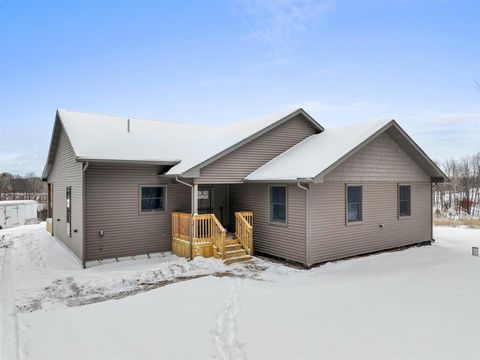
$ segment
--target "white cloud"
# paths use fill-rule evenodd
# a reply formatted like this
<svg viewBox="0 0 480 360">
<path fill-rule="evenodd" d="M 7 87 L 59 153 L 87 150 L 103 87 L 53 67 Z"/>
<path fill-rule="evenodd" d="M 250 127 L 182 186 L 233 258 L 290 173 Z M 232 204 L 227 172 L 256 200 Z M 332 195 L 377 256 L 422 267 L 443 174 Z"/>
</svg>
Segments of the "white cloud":
<svg viewBox="0 0 480 360">
<path fill-rule="evenodd" d="M 330 10 L 332 6 L 332 0 L 240 0 L 237 7 L 244 16 L 250 28 L 250 36 L 262 40 L 270 42 L 283 41 L 287 39 L 296 33 L 306 30 L 311 23 Z"/>
<path fill-rule="evenodd" d="M 15 149 L 12 151 L 8 151 L 5 149 L 0 148 L 0 172 L 7 172 L 15 174 L 24 175 L 29 172 L 33 172 L 38 175 L 43 167 L 45 159 L 45 155 L 40 153 L 35 149 L 31 148 L 19 149 Z"/>
<path fill-rule="evenodd" d="M 317 100 L 308 100 L 299 103 L 295 105 L 291 105 L 290 107 L 301 107 L 308 112 L 317 113 L 329 113 L 340 112 L 344 113 L 353 112 L 371 112 L 383 110 L 388 107 L 388 103 L 381 104 L 379 103 L 372 103 L 364 101 L 359 101 L 351 103 L 343 104 L 331 104 Z"/>
</svg>

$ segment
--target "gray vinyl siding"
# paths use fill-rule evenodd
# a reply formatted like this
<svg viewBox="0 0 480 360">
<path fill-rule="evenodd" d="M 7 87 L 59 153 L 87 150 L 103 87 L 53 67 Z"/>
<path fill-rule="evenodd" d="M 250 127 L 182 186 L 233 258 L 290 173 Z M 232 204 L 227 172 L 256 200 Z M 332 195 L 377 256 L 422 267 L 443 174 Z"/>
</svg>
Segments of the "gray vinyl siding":
<svg viewBox="0 0 480 360">
<path fill-rule="evenodd" d="M 172 211 L 190 212 L 191 198 L 191 191 L 189 187 L 159 178 L 157 174 L 163 171 L 163 167 L 150 165 L 120 165 L 90 164 L 85 176 L 86 206 L 85 210 L 86 232 L 86 261 L 123 256 L 127 256 L 171 250 L 171 215 Z M 139 208 L 139 185 L 161 185 L 164 183 L 167 187 L 166 212 L 140 213 Z M 104 230 L 104 237 L 99 236 L 99 230 Z"/>
<path fill-rule="evenodd" d="M 305 191 L 292 184 L 288 185 L 287 190 L 287 225 L 270 224 L 269 219 L 269 191 L 268 184 L 240 184 L 238 185 L 230 185 L 230 222 L 234 224 L 234 213 L 237 211 L 252 210 L 254 213 L 254 249 L 255 251 L 303 263 L 306 263 L 306 195 Z"/>
<path fill-rule="evenodd" d="M 330 173 L 325 176 L 324 182 L 368 181 L 396 181 L 400 180 L 419 181 L 426 181 L 430 182 L 430 178 L 400 146 L 386 133 L 384 133 L 375 139 L 336 168 Z"/>
<path fill-rule="evenodd" d="M 388 134 L 382 134 L 351 157 L 325 177 L 323 184 L 310 184 L 310 260 L 311 264 L 347 257 L 383 250 L 431 240 L 431 182 L 427 174 L 398 145 Z M 345 186 L 350 183 L 362 185 L 363 207 L 361 224 L 346 225 L 346 191 Z M 398 219 L 398 183 L 411 185 L 411 216 Z M 381 223 L 384 227 L 380 228 Z"/>
<path fill-rule="evenodd" d="M 346 225 L 345 218 L 346 214 L 345 183 L 311 184 L 310 227 L 310 256 L 311 264 L 347 257 L 368 253 L 431 240 L 431 208 L 430 204 L 431 196 L 431 183 L 411 182 L 411 216 L 398 219 L 397 182 L 363 182 L 363 220 L 361 224 Z M 380 228 L 379 224 L 383 224 L 384 228 Z"/>
<path fill-rule="evenodd" d="M 68 138 L 63 128 L 60 133 L 58 147 L 52 169 L 48 177 L 48 182 L 53 184 L 53 215 L 52 219 L 54 236 L 64 244 L 83 262 L 83 183 L 82 164 L 75 161 L 75 154 Z M 67 234 L 66 217 L 66 189 L 69 185 L 72 188 L 71 237 Z"/>
<path fill-rule="evenodd" d="M 306 120 L 302 115 L 298 115 L 266 133 L 206 166 L 200 170 L 200 177 L 196 179 L 196 183 L 240 183 L 245 177 L 256 169 L 304 139 L 311 135 L 319 132 L 310 121 Z"/>
</svg>

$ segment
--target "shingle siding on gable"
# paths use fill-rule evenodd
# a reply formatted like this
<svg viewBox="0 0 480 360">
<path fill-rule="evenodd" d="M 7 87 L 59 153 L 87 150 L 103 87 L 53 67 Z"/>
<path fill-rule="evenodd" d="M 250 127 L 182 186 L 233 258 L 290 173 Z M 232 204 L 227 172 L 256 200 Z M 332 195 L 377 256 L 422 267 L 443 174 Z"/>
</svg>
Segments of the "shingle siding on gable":
<svg viewBox="0 0 480 360">
<path fill-rule="evenodd" d="M 388 134 L 384 133 L 375 139 L 344 162 L 331 172 L 325 176 L 324 182 L 335 182 L 340 181 L 344 182 L 351 181 L 431 181 L 428 176 L 415 162 Z"/>
<path fill-rule="evenodd" d="M 313 126 L 314 125 L 300 114 L 266 133 L 201 169 L 200 176 L 196 181 L 198 183 L 240 183 L 245 177 L 256 169 L 309 136 L 320 131 Z"/>
<path fill-rule="evenodd" d="M 53 232 L 55 237 L 61 241 L 81 260 L 83 260 L 83 183 L 82 164 L 75 161 L 75 154 L 68 138 L 63 128 L 59 136 L 59 141 L 54 163 L 48 178 L 48 182 L 53 184 Z M 66 190 L 67 186 L 72 186 L 72 218 L 71 222 L 72 234 L 71 238 L 67 233 L 66 222 Z"/>
</svg>

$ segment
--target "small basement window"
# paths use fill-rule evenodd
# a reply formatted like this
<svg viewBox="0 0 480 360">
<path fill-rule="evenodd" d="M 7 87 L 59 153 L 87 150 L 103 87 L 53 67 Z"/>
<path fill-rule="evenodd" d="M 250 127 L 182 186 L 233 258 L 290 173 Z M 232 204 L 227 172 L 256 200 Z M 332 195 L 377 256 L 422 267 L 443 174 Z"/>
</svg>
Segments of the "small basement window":
<svg viewBox="0 0 480 360">
<path fill-rule="evenodd" d="M 401 217 L 406 216 L 410 216 L 411 214 L 411 189 L 410 185 L 399 185 L 398 189 L 399 199 L 399 216 Z"/>
<path fill-rule="evenodd" d="M 285 224 L 287 220 L 287 190 L 286 186 L 270 186 L 270 192 L 269 196 L 270 206 L 270 221 L 272 222 Z"/>
<path fill-rule="evenodd" d="M 347 185 L 347 202 L 346 206 L 347 218 L 347 224 L 350 223 L 361 222 L 362 220 L 362 190 L 362 186 L 356 185 Z"/>
<path fill-rule="evenodd" d="M 166 205 L 165 207 L 166 201 L 166 186 L 140 186 L 140 207 L 141 212 L 146 212 L 165 211 Z"/>
</svg>

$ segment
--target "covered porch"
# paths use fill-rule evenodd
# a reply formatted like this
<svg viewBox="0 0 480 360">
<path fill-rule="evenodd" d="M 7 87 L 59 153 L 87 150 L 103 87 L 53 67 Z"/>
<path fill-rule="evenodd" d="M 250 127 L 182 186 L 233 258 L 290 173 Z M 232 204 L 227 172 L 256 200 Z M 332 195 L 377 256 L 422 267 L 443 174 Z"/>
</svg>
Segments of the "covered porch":
<svg viewBox="0 0 480 360">
<path fill-rule="evenodd" d="M 198 256 L 211 257 L 224 260 L 226 264 L 241 261 L 250 260 L 253 253 L 253 211 L 247 210 L 230 212 L 229 195 L 229 186 L 222 184 L 212 185 L 191 185 L 192 199 L 191 213 L 181 212 L 172 212 L 172 253 L 178 256 L 193 258 Z"/>
</svg>

